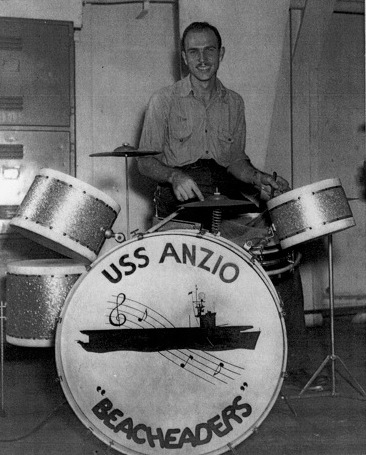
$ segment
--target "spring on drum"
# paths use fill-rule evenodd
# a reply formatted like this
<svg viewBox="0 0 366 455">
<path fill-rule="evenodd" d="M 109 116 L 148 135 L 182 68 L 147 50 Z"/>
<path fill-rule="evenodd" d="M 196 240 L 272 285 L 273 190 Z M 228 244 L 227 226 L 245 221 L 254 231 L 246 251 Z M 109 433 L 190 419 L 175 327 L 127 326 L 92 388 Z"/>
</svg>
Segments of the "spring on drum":
<svg viewBox="0 0 366 455">
<path fill-rule="evenodd" d="M 217 210 L 213 210 L 212 217 L 212 233 L 217 234 L 219 231 L 221 223 L 222 217 L 222 210 L 220 209 L 215 209 Z"/>
</svg>

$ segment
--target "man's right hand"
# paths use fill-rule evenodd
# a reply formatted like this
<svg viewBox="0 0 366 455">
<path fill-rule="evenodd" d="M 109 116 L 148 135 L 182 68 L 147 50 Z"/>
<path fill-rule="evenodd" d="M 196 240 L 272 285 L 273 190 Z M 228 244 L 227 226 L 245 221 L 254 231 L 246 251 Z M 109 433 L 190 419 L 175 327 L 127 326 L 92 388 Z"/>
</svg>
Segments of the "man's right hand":
<svg viewBox="0 0 366 455">
<path fill-rule="evenodd" d="M 201 201 L 203 201 L 204 197 L 201 192 L 195 181 L 188 175 L 181 171 L 174 170 L 169 180 L 175 195 L 178 200 L 183 202 L 188 200 L 197 198 Z"/>
</svg>

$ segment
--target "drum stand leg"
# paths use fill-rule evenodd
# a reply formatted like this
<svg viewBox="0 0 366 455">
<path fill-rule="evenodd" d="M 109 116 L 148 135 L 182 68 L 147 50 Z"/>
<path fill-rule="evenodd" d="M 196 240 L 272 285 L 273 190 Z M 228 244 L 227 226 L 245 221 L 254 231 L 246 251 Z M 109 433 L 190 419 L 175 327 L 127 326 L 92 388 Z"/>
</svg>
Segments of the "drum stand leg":
<svg viewBox="0 0 366 455">
<path fill-rule="evenodd" d="M 296 418 L 297 416 L 297 414 L 295 410 L 291 405 L 286 396 L 287 395 L 284 395 L 281 391 L 280 396 L 282 400 L 284 400 L 290 410 L 294 415 Z"/>
<path fill-rule="evenodd" d="M 5 306 L 1 300 L 0 305 L 0 345 L 1 367 L 1 374 L 0 378 L 1 384 L 1 402 L 0 417 L 5 417 L 6 415 L 5 409 L 4 406 L 4 318 L 5 320 L 4 313 L 4 309 L 6 305 Z"/>
<path fill-rule="evenodd" d="M 362 395 L 362 398 L 358 397 L 361 401 L 366 399 L 366 392 L 359 383 L 352 375 L 340 357 L 335 352 L 334 320 L 334 292 L 333 269 L 333 253 L 332 236 L 331 233 L 328 237 L 328 260 L 329 282 L 329 297 L 330 319 L 331 352 L 324 360 L 305 386 L 297 396 L 293 396 L 292 398 L 301 398 L 325 396 L 346 396 L 336 392 L 336 384 L 335 377 L 336 367 L 335 362 L 338 360 L 344 368 L 350 378 L 352 387 Z M 328 392 L 314 393 L 305 395 L 305 393 L 315 379 L 326 366 L 331 361 L 331 369 L 332 373 L 331 377 L 332 381 L 332 389 Z"/>
</svg>

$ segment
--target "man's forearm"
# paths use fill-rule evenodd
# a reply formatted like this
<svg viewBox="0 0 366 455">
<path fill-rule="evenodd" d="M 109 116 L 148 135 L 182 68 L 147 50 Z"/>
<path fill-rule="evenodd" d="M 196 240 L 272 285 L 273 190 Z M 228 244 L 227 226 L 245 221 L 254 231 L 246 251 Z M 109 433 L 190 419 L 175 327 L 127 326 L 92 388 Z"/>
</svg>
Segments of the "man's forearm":
<svg viewBox="0 0 366 455">
<path fill-rule="evenodd" d="M 256 187 L 260 188 L 261 184 L 261 176 L 263 173 L 254 167 L 249 160 L 245 160 L 238 163 L 234 163 L 227 168 L 227 171 L 239 180 L 245 183 L 251 184 Z"/>
<path fill-rule="evenodd" d="M 145 157 L 138 160 L 138 167 L 141 174 L 152 179 L 153 180 L 160 183 L 172 183 L 172 178 L 175 172 L 180 172 L 173 168 L 165 165 L 153 157 Z"/>
</svg>

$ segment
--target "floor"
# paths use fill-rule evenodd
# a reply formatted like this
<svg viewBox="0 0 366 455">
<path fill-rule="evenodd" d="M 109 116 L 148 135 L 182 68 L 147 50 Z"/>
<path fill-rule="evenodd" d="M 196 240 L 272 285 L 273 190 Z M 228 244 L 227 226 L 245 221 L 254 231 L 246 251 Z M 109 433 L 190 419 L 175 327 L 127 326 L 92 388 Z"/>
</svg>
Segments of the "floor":
<svg viewBox="0 0 366 455">
<path fill-rule="evenodd" d="M 4 343 L 3 393 L 0 422 L 0 455 L 113 455 L 118 453 L 94 436 L 78 418 L 71 409 L 58 382 L 53 348 L 27 348 L 14 346 Z M 311 397 L 297 398 L 299 391 L 289 386 L 284 386 L 275 404 L 257 432 L 246 439 L 239 445 L 228 452 L 239 455 L 250 454 L 288 454 L 357 455 L 366 454 L 366 404 L 361 395 L 349 382 L 349 377 L 337 357 L 335 364 L 337 368 L 335 396 L 321 396 L 314 392 Z M 349 316 L 336 317 L 335 327 L 336 341 L 336 354 L 366 391 L 366 323 L 355 324 Z M 325 318 L 323 326 L 308 328 L 314 372 L 330 352 L 329 320 Z"/>
</svg>

